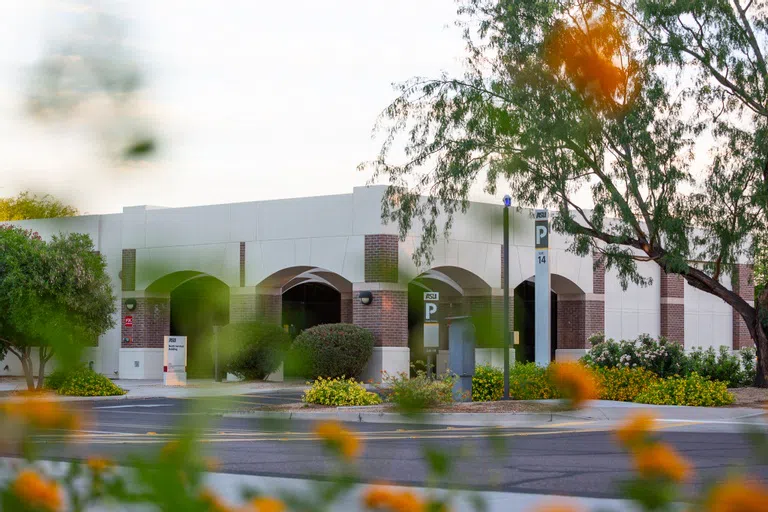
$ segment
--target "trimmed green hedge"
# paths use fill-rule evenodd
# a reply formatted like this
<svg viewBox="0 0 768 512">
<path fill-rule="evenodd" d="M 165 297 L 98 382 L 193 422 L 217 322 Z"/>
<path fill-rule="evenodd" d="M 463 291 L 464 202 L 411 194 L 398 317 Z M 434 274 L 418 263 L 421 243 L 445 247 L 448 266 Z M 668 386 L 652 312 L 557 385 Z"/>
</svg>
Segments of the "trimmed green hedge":
<svg viewBox="0 0 768 512">
<path fill-rule="evenodd" d="M 338 378 L 328 379 L 319 378 L 312 383 L 312 387 L 303 394 L 303 402 L 323 405 L 336 406 L 356 406 L 375 405 L 381 403 L 381 398 L 375 393 L 367 391 L 363 385 L 353 379 Z"/>
<path fill-rule="evenodd" d="M 247 380 L 258 380 L 263 379 L 278 369 L 290 344 L 290 336 L 280 327 L 273 324 L 259 322 L 232 323 L 222 328 L 219 334 L 219 358 L 225 371 Z"/>
<path fill-rule="evenodd" d="M 293 357 L 299 360 L 294 362 L 297 369 L 305 378 L 316 379 L 320 377 L 328 378 L 345 377 L 358 377 L 364 369 L 373 352 L 374 340 L 373 334 L 368 330 L 355 325 L 338 323 L 319 325 L 303 331 L 294 341 L 292 348 Z"/>
<path fill-rule="evenodd" d="M 672 377 L 652 383 L 647 389 L 636 397 L 635 402 L 648 404 L 661 405 L 714 406 L 721 406 L 733 403 L 734 398 L 732 394 L 728 392 L 726 382 L 712 381 L 700 376 L 695 372 L 685 377 Z"/>
</svg>

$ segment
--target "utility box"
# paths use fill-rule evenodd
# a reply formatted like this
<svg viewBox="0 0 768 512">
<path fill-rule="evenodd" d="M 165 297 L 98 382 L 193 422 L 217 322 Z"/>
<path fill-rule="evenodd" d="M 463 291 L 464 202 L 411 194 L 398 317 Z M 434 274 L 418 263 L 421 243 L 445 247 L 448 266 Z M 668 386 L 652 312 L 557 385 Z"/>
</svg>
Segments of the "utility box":
<svg viewBox="0 0 768 512">
<path fill-rule="evenodd" d="M 449 353 L 449 370 L 458 377 L 453 387 L 454 400 L 461 401 L 471 401 L 472 380 L 475 370 L 475 330 L 471 319 L 468 315 L 460 317 L 447 318 L 448 323 Z"/>
</svg>

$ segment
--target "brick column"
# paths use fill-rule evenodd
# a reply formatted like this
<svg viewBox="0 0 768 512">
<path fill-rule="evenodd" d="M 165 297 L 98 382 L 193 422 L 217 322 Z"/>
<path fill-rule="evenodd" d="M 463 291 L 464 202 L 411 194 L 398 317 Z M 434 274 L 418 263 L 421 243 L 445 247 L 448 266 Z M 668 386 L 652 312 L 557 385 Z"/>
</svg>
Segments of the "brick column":
<svg viewBox="0 0 768 512">
<path fill-rule="evenodd" d="M 732 277 L 733 291 L 750 304 L 754 306 L 754 275 L 752 266 L 745 264 L 737 264 L 734 274 Z M 754 347 L 754 343 L 747 328 L 746 324 L 739 314 L 733 309 L 733 349 L 736 350 L 749 347 Z"/>
<path fill-rule="evenodd" d="M 587 339 L 595 333 L 605 333 L 605 264 L 601 259 L 599 254 L 593 252 L 593 294 L 586 296 L 584 333 Z M 589 348 L 586 344 L 586 338 L 584 341 L 584 348 Z"/>
<path fill-rule="evenodd" d="M 231 288 L 230 303 L 230 323 L 234 323 L 258 321 L 263 321 L 280 325 L 282 324 L 282 290 L 277 288 L 243 287 L 235 288 Z"/>
<path fill-rule="evenodd" d="M 156 294 L 149 296 L 140 293 L 138 294 L 124 294 L 122 302 L 120 319 L 122 327 L 121 332 L 122 336 L 121 343 L 121 348 L 163 348 L 164 336 L 170 335 L 170 294 Z M 133 311 L 127 311 L 126 300 L 130 298 L 136 300 L 136 306 Z M 131 316 L 133 325 L 129 327 L 125 324 L 125 316 Z M 130 341 L 125 341 L 127 337 Z"/>
<path fill-rule="evenodd" d="M 376 234 L 365 236 L 365 266 L 364 271 L 365 283 L 353 283 L 352 310 L 352 320 L 354 324 L 370 330 L 375 338 L 374 352 L 363 377 L 367 379 L 380 380 L 381 371 L 392 373 L 409 372 L 410 354 L 408 346 L 408 291 L 407 284 L 400 284 L 398 266 L 399 243 L 397 235 Z M 362 305 L 359 293 L 364 291 L 371 291 L 373 298 L 369 305 Z"/>
<path fill-rule="evenodd" d="M 341 293 L 340 300 L 340 322 L 349 324 L 353 323 L 353 309 L 354 293 Z"/>
<path fill-rule="evenodd" d="M 667 274 L 662 268 L 660 271 L 660 327 L 661 335 L 669 339 L 684 345 L 685 341 L 684 330 L 684 318 L 685 314 L 684 295 L 685 288 L 683 276 L 677 274 Z"/>
<path fill-rule="evenodd" d="M 136 249 L 122 249 L 122 268 L 120 272 L 121 284 L 121 291 L 135 291 L 136 261 Z"/>
</svg>

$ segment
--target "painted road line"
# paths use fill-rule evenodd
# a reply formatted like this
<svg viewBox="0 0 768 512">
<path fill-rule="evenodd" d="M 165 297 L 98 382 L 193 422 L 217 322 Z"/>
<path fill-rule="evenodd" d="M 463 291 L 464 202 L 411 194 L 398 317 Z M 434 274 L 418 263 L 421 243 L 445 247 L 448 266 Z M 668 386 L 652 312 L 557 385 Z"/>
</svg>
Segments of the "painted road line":
<svg viewBox="0 0 768 512">
<path fill-rule="evenodd" d="M 131 404 L 129 405 L 102 406 L 94 407 L 92 409 L 114 409 L 135 408 L 147 408 L 166 407 L 170 407 L 174 404 Z"/>
</svg>

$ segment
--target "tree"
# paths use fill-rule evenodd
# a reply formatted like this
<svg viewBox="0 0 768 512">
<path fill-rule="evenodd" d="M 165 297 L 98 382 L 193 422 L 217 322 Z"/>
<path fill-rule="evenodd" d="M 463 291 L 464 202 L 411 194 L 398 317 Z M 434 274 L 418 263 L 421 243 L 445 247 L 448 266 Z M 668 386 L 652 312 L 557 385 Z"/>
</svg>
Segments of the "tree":
<svg viewBox="0 0 768 512">
<path fill-rule="evenodd" d="M 31 348 L 38 347 L 39 360 L 37 388 L 43 388 L 46 363 L 55 355 L 64 366 L 77 363 L 82 348 L 92 344 L 108 329 L 114 326 L 115 301 L 104 258 L 94 250 L 90 237 L 80 234 L 59 235 L 46 242 L 36 233 L 13 226 L 0 225 L 0 358 L 4 358 L 9 352 L 20 359 L 29 390 L 35 388 Z"/>
<path fill-rule="evenodd" d="M 27 192 L 21 192 L 18 196 L 11 198 L 0 198 L 0 221 L 11 221 L 32 219 L 51 218 L 74 216 L 78 214 L 77 209 L 62 202 L 49 195 L 38 196 Z"/>
<path fill-rule="evenodd" d="M 468 49 L 466 73 L 462 77 L 415 78 L 400 86 L 400 94 L 381 116 L 386 138 L 378 158 L 360 167 L 373 169 L 373 180 L 385 175 L 390 185 L 382 203 L 382 218 L 398 222 L 403 237 L 415 218 L 424 222 L 423 238 L 414 258 L 428 260 L 438 232 L 437 216 L 447 215 L 446 231 L 455 212 L 467 210 L 470 186 L 483 177 L 486 190 L 494 194 L 499 179 L 522 206 L 546 205 L 555 209 L 554 229 L 572 236 L 571 250 L 582 256 L 596 251 L 609 268 L 616 268 L 624 286 L 630 281 L 643 285 L 650 281 L 637 272 L 637 261 L 654 261 L 666 272 L 681 275 L 691 286 L 723 299 L 743 318 L 758 349 L 758 386 L 768 386 L 768 334 L 757 310 L 768 311 L 768 292 L 763 291 L 755 307 L 721 282 L 725 274 L 735 275 L 739 258 L 751 253 L 756 232 L 768 219 L 768 78 L 764 56 L 768 22 L 761 2 L 690 0 L 462 0 L 459 12 Z M 693 166 L 692 159 L 703 139 L 712 142 L 704 168 Z M 405 162 L 392 162 L 391 149 L 405 135 Z M 594 206 L 587 210 L 583 196 Z"/>
</svg>

